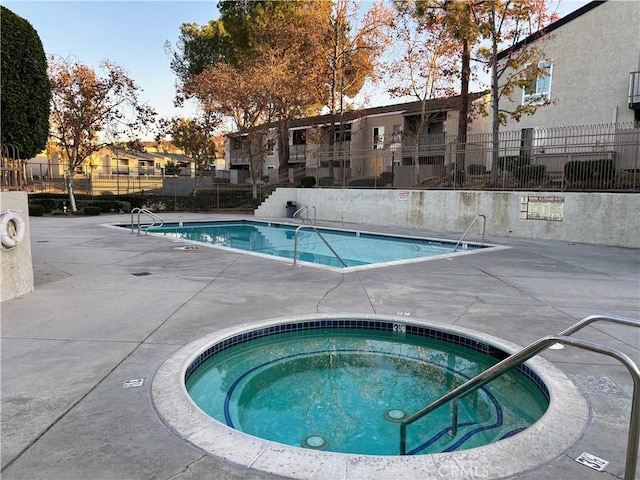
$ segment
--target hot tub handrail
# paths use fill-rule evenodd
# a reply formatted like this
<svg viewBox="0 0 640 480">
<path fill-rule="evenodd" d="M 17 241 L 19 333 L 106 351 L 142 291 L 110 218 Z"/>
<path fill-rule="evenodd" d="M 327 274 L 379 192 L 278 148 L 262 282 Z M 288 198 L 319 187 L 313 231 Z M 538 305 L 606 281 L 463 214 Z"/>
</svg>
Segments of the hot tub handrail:
<svg viewBox="0 0 640 480">
<path fill-rule="evenodd" d="M 301 229 L 305 228 L 309 228 L 315 231 L 316 233 L 330 250 L 334 255 L 342 264 L 344 267 L 348 267 L 347 263 L 345 262 L 333 248 L 315 226 L 311 225 L 301 225 L 296 229 L 294 237 L 294 245 L 293 262 L 293 266 L 295 266 L 297 262 L 297 253 L 298 237 L 298 233 Z"/>
<path fill-rule="evenodd" d="M 134 214 L 137 213 L 137 234 L 139 235 L 142 227 L 144 227 L 145 235 L 149 229 L 155 226 L 161 227 L 164 223 L 163 219 L 158 215 L 147 209 L 137 207 L 131 210 L 131 229 L 132 235 L 134 232 Z M 151 218 L 152 223 L 143 225 L 141 225 L 140 218 L 140 214 L 144 214 Z"/>
<path fill-rule="evenodd" d="M 317 210 L 315 204 L 310 206 L 303 206 L 297 210 L 293 214 L 293 218 L 299 218 L 305 223 L 311 223 L 315 224 L 317 220 Z M 313 209 L 314 214 L 313 221 L 309 218 L 309 209 Z M 301 216 L 306 213 L 306 217 Z"/>
<path fill-rule="evenodd" d="M 484 246 L 485 237 L 486 221 L 486 216 L 483 214 L 478 214 L 469 225 L 458 241 L 454 248 L 454 253 L 455 253 L 465 237 L 477 220 L 481 217 L 483 218 L 482 240 L 482 244 L 480 245 Z"/>
<path fill-rule="evenodd" d="M 544 350 L 554 344 L 559 343 L 576 347 L 613 357 L 618 360 L 628 369 L 633 381 L 633 389 L 624 477 L 623 480 L 633 480 L 635 477 L 638 452 L 640 429 L 640 369 L 626 354 L 610 347 L 564 335 L 544 337 L 515 353 L 451 391 L 409 417 L 400 422 L 400 455 L 406 455 L 406 430 L 408 425 L 413 423 L 451 400 L 459 398 L 481 387 Z M 564 331 L 574 331 L 596 321 L 600 320 L 640 327 L 640 320 L 623 317 L 598 315 L 586 318 Z"/>
</svg>

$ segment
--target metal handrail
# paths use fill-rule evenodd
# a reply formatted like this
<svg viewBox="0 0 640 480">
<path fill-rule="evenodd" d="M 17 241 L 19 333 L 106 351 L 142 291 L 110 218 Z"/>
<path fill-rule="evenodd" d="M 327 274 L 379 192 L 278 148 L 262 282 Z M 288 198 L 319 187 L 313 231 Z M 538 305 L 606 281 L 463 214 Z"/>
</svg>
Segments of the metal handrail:
<svg viewBox="0 0 640 480">
<path fill-rule="evenodd" d="M 607 321 L 631 326 L 640 327 L 640 320 L 616 316 L 594 315 L 586 318 L 563 331 L 561 335 L 544 337 L 515 353 L 451 391 L 404 420 L 400 424 L 400 455 L 406 455 L 406 430 L 408 425 L 413 423 L 451 400 L 457 399 L 483 386 L 509 370 L 524 362 L 554 344 L 559 343 L 573 346 L 598 353 L 610 356 L 620 361 L 628 370 L 632 377 L 633 383 L 633 390 L 631 412 L 627 445 L 624 480 L 633 480 L 635 477 L 638 454 L 640 427 L 640 371 L 635 363 L 624 353 L 612 348 L 566 335 L 566 333 L 572 333 L 595 321 Z M 452 414 L 452 418 L 456 419 L 458 415 Z M 451 429 L 458 429 L 457 425 Z"/>
<path fill-rule="evenodd" d="M 293 217 L 296 218 L 301 218 L 303 223 L 316 224 L 317 212 L 316 206 L 312 205 L 313 206 L 303 206 L 294 212 Z M 314 214 L 313 223 L 309 217 L 309 210 L 313 208 Z M 306 212 L 306 218 L 301 216 Z"/>
<path fill-rule="evenodd" d="M 144 229 L 145 235 L 149 229 L 156 226 L 161 227 L 164 223 L 163 219 L 158 215 L 154 213 L 147 209 L 137 207 L 131 210 L 131 229 L 132 235 L 134 232 L 134 223 L 133 219 L 134 213 L 137 213 L 137 233 L 139 236 L 141 229 L 145 228 Z M 140 214 L 144 214 L 151 218 L 152 222 L 153 223 L 141 225 L 140 218 Z"/>
<path fill-rule="evenodd" d="M 482 217 L 483 218 L 482 241 L 482 245 L 484 246 L 485 237 L 486 221 L 486 216 L 483 214 L 478 214 L 469 225 L 455 246 L 454 251 L 455 253 L 460 245 L 467 234 L 478 219 L 478 218 Z"/>
<path fill-rule="evenodd" d="M 298 235 L 299 231 L 304 228 L 310 228 L 315 231 L 325 244 L 339 261 L 341 262 L 344 267 L 348 267 L 348 265 L 331 246 L 325 238 L 319 231 L 315 226 L 309 225 L 301 225 L 296 229 L 294 237 L 294 245 L 293 262 L 293 266 L 295 266 L 297 262 L 297 255 Z"/>
</svg>

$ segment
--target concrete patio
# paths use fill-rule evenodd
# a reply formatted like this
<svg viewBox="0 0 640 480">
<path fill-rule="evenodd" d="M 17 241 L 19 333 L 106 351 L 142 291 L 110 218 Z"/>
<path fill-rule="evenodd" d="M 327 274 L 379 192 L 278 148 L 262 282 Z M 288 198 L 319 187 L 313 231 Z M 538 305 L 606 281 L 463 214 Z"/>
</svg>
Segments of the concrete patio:
<svg viewBox="0 0 640 480">
<path fill-rule="evenodd" d="M 102 224 L 130 222 L 129 214 L 94 217 L 30 217 L 30 229 L 36 291 L 1 303 L 1 462 L 3 479 L 245 479 L 276 478 L 270 474 L 216 459 L 175 436 L 158 417 L 151 402 L 150 381 L 163 362 L 185 344 L 223 328 L 275 317 L 317 313 L 346 313 L 400 315 L 478 330 L 523 346 L 543 336 L 557 333 L 590 314 L 603 313 L 640 318 L 640 251 L 636 249 L 488 236 L 487 242 L 512 247 L 504 250 L 361 271 L 346 274 L 205 247 L 185 251 L 185 242 L 152 236 L 139 236 Z M 520 478 L 614 480 L 624 469 L 633 383 L 626 369 L 613 359 L 570 347 L 560 350 L 548 350 L 541 355 L 569 375 L 585 395 L 592 409 L 592 418 L 579 441 L 566 452 L 557 452 L 555 460 L 523 474 Z M 619 349 L 640 364 L 640 330 L 601 322 L 578 333 L 577 337 Z M 445 234 L 422 230 L 334 223 L 330 226 L 457 239 L 461 232 Z M 602 473 L 574 461 L 584 451 L 610 461 Z M 236 215 L 164 214 L 165 221 L 222 220 Z M 145 379 L 141 388 L 122 388 L 130 379 Z M 533 448 L 546 448 L 543 437 Z M 486 478 L 498 478 L 490 470 Z"/>
</svg>

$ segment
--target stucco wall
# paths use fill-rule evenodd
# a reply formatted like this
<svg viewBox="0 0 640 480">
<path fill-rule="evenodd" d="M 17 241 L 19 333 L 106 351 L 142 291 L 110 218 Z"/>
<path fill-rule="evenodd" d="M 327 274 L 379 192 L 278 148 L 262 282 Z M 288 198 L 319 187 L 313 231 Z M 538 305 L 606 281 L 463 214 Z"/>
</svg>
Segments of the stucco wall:
<svg viewBox="0 0 640 480">
<path fill-rule="evenodd" d="M 634 121 L 634 112 L 628 107 L 629 73 L 640 69 L 640 36 L 638 28 L 640 21 L 640 3 L 636 1 L 609 1 L 583 14 L 552 32 L 538 44 L 545 53 L 545 57 L 552 61 L 551 98 L 554 104 L 541 108 L 532 116 L 523 116 L 519 122 L 510 121 L 504 130 L 514 130 L 533 127 L 596 124 Z M 516 90 L 513 97 L 518 104 L 522 102 L 522 90 Z M 505 101 L 501 107 L 511 111 L 514 107 Z"/>
<path fill-rule="evenodd" d="M 478 213 L 485 214 L 487 218 L 486 233 L 492 235 L 555 240 L 640 248 L 640 194 L 585 193 L 566 193 L 407 190 L 321 189 L 304 189 L 282 188 L 275 191 L 255 212 L 256 218 L 286 217 L 286 201 L 293 201 L 298 206 L 316 206 L 318 220 L 337 221 L 420 228 L 449 232 L 463 232 Z M 543 202 L 554 197 L 559 200 L 562 210 L 562 220 L 531 220 L 532 212 L 523 212 L 523 201 L 531 197 L 541 197 Z"/>
<path fill-rule="evenodd" d="M 25 234 L 23 239 L 18 245 L 11 249 L 0 246 L 0 261 L 1 265 L 0 274 L 0 301 L 8 300 L 33 291 L 34 287 L 33 267 L 31 253 L 28 208 L 28 196 L 26 192 L 1 192 L 0 197 L 0 212 L 11 210 L 19 214 L 25 222 Z"/>
</svg>

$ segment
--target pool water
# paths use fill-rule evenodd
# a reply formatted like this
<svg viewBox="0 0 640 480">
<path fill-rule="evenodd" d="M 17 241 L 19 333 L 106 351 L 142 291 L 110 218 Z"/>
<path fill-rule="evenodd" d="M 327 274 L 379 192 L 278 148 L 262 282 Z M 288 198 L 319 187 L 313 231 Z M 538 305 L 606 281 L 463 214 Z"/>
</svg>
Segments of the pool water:
<svg viewBox="0 0 640 480">
<path fill-rule="evenodd" d="M 295 231 L 300 225 L 292 225 L 250 221 L 190 223 L 169 224 L 149 229 L 149 233 L 160 234 L 170 237 L 247 251 L 260 254 L 293 259 Z M 401 261 L 449 254 L 453 253 L 456 242 L 413 237 L 402 237 L 341 230 L 319 228 L 321 234 L 349 267 Z M 315 231 L 310 226 L 305 226 L 298 232 L 297 261 L 333 267 L 343 268 L 344 266 Z M 458 247 L 458 251 L 478 250 L 484 246 L 471 243 L 465 243 Z"/>
<path fill-rule="evenodd" d="M 493 356 L 442 340 L 385 331 L 331 328 L 328 332 L 315 330 L 276 334 L 249 340 L 218 352 L 189 373 L 185 383 L 190 396 L 203 411 L 220 422 L 248 434 L 285 444 L 345 453 L 380 455 L 398 455 L 400 439 L 398 420 L 414 413 L 465 381 L 499 361 Z M 484 445 L 518 433 L 539 419 L 548 407 L 548 399 L 532 381 L 516 369 L 459 400 L 458 434 L 450 436 L 451 408 L 446 404 L 407 428 L 407 450 L 410 455 L 455 451 Z"/>
</svg>

